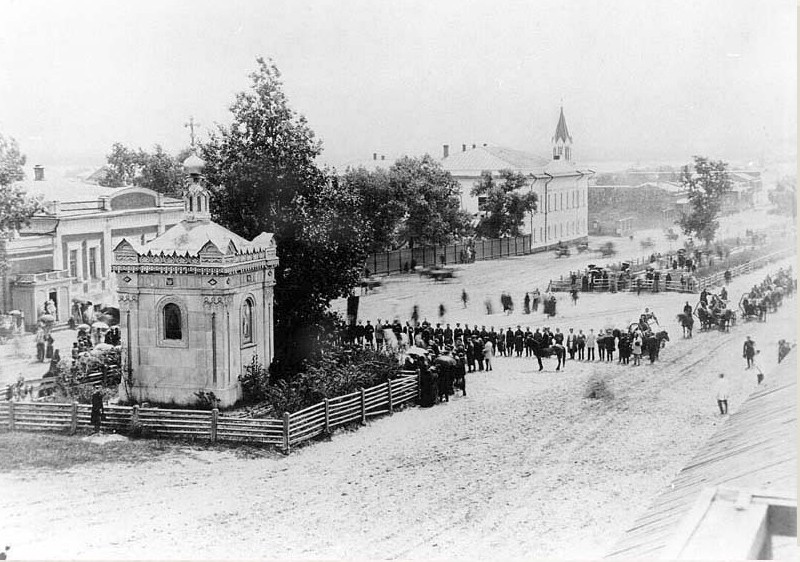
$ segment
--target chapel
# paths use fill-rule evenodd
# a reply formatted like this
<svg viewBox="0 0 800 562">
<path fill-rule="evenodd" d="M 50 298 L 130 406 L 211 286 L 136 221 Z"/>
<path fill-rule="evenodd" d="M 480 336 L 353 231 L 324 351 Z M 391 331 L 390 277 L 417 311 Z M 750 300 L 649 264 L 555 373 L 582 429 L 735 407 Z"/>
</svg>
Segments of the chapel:
<svg viewBox="0 0 800 562">
<path fill-rule="evenodd" d="M 205 163 L 193 153 L 183 164 L 185 179 L 183 220 L 146 244 L 124 238 L 115 248 L 113 270 L 116 276 L 125 359 L 123 370 L 131 373 L 130 400 L 187 405 L 198 402 L 198 393 L 214 393 L 221 407 L 232 406 L 241 396 L 240 375 L 255 356 L 266 367 L 273 359 L 273 290 L 278 259 L 273 234 L 263 233 L 248 241 L 211 220 L 209 190 L 203 171 Z"/>
</svg>

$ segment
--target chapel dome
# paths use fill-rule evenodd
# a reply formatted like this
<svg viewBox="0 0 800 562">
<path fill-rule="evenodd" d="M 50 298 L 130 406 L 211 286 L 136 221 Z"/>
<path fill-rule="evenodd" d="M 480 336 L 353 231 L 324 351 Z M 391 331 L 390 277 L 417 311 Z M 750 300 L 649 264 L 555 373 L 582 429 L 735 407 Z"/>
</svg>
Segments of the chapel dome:
<svg viewBox="0 0 800 562">
<path fill-rule="evenodd" d="M 183 169 L 186 174 L 201 174 L 205 166 L 205 162 L 194 153 L 192 153 L 183 163 Z"/>
</svg>

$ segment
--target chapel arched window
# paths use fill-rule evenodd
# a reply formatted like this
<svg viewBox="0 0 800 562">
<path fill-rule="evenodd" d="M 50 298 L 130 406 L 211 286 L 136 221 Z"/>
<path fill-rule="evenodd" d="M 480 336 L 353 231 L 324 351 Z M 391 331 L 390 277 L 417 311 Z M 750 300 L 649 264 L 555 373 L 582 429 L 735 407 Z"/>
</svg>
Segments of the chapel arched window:
<svg viewBox="0 0 800 562">
<path fill-rule="evenodd" d="M 182 340 L 182 324 L 181 311 L 178 305 L 170 303 L 164 306 L 163 311 L 164 339 L 169 340 Z"/>
</svg>

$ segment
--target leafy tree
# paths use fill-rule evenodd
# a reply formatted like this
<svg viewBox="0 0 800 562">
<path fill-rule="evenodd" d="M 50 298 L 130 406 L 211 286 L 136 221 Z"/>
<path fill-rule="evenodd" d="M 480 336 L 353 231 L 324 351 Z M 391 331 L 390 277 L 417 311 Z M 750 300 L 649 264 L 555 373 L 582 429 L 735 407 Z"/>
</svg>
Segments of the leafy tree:
<svg viewBox="0 0 800 562">
<path fill-rule="evenodd" d="M 165 152 L 161 146 L 156 144 L 152 153 L 140 149 L 133 149 L 125 146 L 120 143 L 115 143 L 107 157 L 107 176 L 100 181 L 101 185 L 112 187 L 119 187 L 130 185 L 145 187 L 164 194 L 175 197 L 180 196 L 182 188 L 182 163 L 190 153 L 190 150 L 183 150 L 175 157 Z"/>
<path fill-rule="evenodd" d="M 6 309 L 8 305 L 7 277 L 8 261 L 5 246 L 11 232 L 29 224 L 31 216 L 42 209 L 41 201 L 27 194 L 24 188 L 13 183 L 24 179 L 24 173 L 23 169 L 26 159 L 20 152 L 16 142 L 12 137 L 7 139 L 0 133 L 0 292 L 2 296 L 0 302 Z"/>
<path fill-rule="evenodd" d="M 699 156 L 695 156 L 693 166 L 687 165 L 683 167 L 680 178 L 683 188 L 687 190 L 688 206 L 688 211 L 683 212 L 678 222 L 684 233 L 689 236 L 694 236 L 704 241 L 708 246 L 714 238 L 719 225 L 718 219 L 725 194 L 731 189 L 731 183 L 727 171 L 727 163 L 721 160 L 715 161 Z"/>
<path fill-rule="evenodd" d="M 490 238 L 495 238 L 503 236 L 516 236 L 520 235 L 525 215 L 537 209 L 537 195 L 531 191 L 523 191 L 527 184 L 527 179 L 523 174 L 509 170 L 501 170 L 497 179 L 489 172 L 483 172 L 480 179 L 475 184 L 472 191 L 472 196 L 486 196 L 486 202 L 484 208 L 486 214 L 480 221 L 477 227 L 477 233 L 482 236 Z"/>
<path fill-rule="evenodd" d="M 427 154 L 418 158 L 405 156 L 397 160 L 389 170 L 390 183 L 395 193 L 404 201 L 406 208 L 406 215 L 399 232 L 400 241 L 413 247 L 416 244 L 443 244 L 455 237 L 467 235 L 471 230 L 471 218 L 469 214 L 461 210 L 459 197 L 460 189 L 458 182 L 433 158 Z"/>
<path fill-rule="evenodd" d="M 796 216 L 796 178 L 793 176 L 785 176 L 778 181 L 774 190 L 769 191 L 768 196 L 770 202 L 774 207 L 774 212 L 792 217 Z"/>
<path fill-rule="evenodd" d="M 26 157 L 20 153 L 19 148 L 15 139 L 11 137 L 7 138 L 0 134 L 0 186 L 7 186 L 14 182 L 24 179 L 25 174 L 23 168 L 26 162 Z"/>
<path fill-rule="evenodd" d="M 395 188 L 392 184 L 389 172 L 381 168 L 371 172 L 360 166 L 356 169 L 349 169 L 341 176 L 340 181 L 348 190 L 360 195 L 360 214 L 363 218 L 368 239 L 370 252 L 377 252 L 396 248 L 401 245 L 400 229 L 407 212 L 407 206 L 402 193 L 397 193 Z"/>
<path fill-rule="evenodd" d="M 248 240 L 265 231 L 275 233 L 279 263 L 276 273 L 275 304 L 276 357 L 273 370 L 285 373 L 300 369 L 304 360 L 313 353 L 318 322 L 323 318 L 331 300 L 349 295 L 358 280 L 366 254 L 366 233 L 358 212 L 361 202 L 358 194 L 327 171 L 317 167 L 315 159 L 321 152 L 321 145 L 303 117 L 292 109 L 284 92 L 279 70 L 272 62 L 259 58 L 257 68 L 251 75 L 251 88 L 237 94 L 230 108 L 233 118 L 230 126 L 218 125 L 201 149 L 207 165 L 204 173 L 214 187 L 212 212 L 215 220 Z"/>
</svg>

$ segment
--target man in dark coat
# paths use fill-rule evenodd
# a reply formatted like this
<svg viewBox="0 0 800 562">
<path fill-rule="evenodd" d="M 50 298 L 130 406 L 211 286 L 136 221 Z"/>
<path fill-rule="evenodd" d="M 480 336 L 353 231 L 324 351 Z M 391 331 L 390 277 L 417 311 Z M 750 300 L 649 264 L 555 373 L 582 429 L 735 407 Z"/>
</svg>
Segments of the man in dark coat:
<svg viewBox="0 0 800 562">
<path fill-rule="evenodd" d="M 514 333 L 514 348 L 516 352 L 517 357 L 521 357 L 524 345 L 524 335 L 522 331 L 520 326 L 516 326 L 518 327 Z"/>
<path fill-rule="evenodd" d="M 449 323 L 447 323 L 443 333 L 444 344 L 452 346 L 454 343 L 454 332 Z"/>
<path fill-rule="evenodd" d="M 104 411 L 103 400 L 103 393 L 100 384 L 94 384 L 94 391 L 91 398 L 91 422 L 94 428 L 96 434 L 100 431 L 101 424 Z"/>
<path fill-rule="evenodd" d="M 460 323 L 457 323 L 455 328 L 453 331 L 453 336 L 455 341 L 462 341 L 463 343 L 462 337 L 464 333 L 464 330 L 460 327 Z"/>
</svg>

